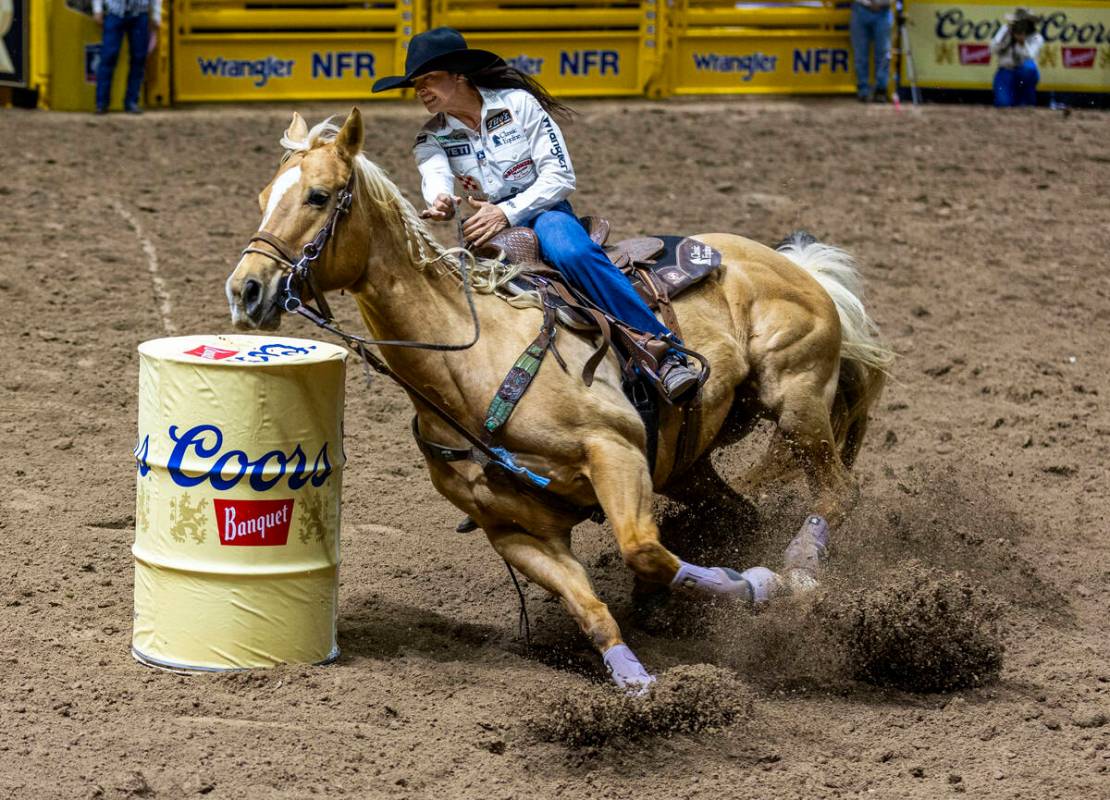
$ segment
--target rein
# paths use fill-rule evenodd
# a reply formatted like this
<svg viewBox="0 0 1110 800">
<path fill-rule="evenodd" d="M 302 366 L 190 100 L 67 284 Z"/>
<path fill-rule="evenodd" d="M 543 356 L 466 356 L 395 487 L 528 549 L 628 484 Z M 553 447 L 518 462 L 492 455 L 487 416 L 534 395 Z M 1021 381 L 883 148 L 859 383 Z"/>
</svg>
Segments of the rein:
<svg viewBox="0 0 1110 800">
<path fill-rule="evenodd" d="M 300 258 L 294 262 L 290 254 L 294 249 L 278 237 L 264 230 L 257 231 L 241 254 L 258 253 L 276 262 L 286 273 L 276 300 L 284 311 L 301 315 L 317 326 L 340 338 L 360 356 L 366 366 L 391 379 L 419 400 L 471 445 L 466 456 L 484 469 L 494 466 L 505 471 L 518 480 L 524 490 L 534 494 L 535 487 L 544 488 L 551 481 L 517 464 L 509 451 L 500 447 L 494 447 L 484 438 L 475 435 L 413 384 L 391 369 L 386 362 L 367 349 L 368 345 L 402 347 L 444 352 L 465 350 L 475 345 L 480 338 L 480 323 L 474 301 L 465 257 L 459 259 L 463 288 L 474 326 L 473 338 L 465 344 L 448 344 L 401 340 L 370 339 L 343 331 L 336 323 L 322 292 L 318 289 L 311 270 L 312 263 L 317 261 L 334 233 L 341 215 L 348 213 L 352 204 L 355 173 L 353 169 L 344 188 L 338 193 L 335 206 L 313 239 L 304 245 Z M 562 511 L 578 513 L 582 508 L 550 493 L 535 493 L 537 499 Z M 306 287 L 318 307 L 307 304 L 302 296 L 302 287 Z M 273 248 L 277 253 L 253 246 L 255 242 L 263 242 Z M 422 447 L 425 443 L 417 433 L 414 418 L 414 433 Z M 463 236 L 460 219 L 458 235 Z"/>
</svg>

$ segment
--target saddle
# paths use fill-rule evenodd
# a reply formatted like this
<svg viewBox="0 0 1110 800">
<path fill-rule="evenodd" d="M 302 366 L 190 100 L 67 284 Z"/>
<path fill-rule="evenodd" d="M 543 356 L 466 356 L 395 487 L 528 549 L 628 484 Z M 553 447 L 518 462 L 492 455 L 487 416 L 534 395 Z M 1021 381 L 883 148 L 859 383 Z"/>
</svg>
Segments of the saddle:
<svg viewBox="0 0 1110 800">
<path fill-rule="evenodd" d="M 611 245 L 607 243 L 610 231 L 609 221 L 601 217 L 585 216 L 581 220 L 592 241 L 598 244 L 617 268 L 628 277 L 634 289 L 649 308 L 659 312 L 668 328 L 681 337 L 680 325 L 670 301 L 705 278 L 721 266 L 721 254 L 710 246 L 690 237 L 665 236 L 661 237 L 637 237 L 623 240 Z M 531 228 L 513 227 L 500 232 L 487 243 L 480 254 L 524 266 L 527 273 L 550 274 L 551 268 L 543 262 L 537 236 Z M 510 285 L 510 290 L 519 293 L 533 290 L 527 274 Z"/>
<path fill-rule="evenodd" d="M 566 366 L 554 343 L 555 320 L 581 330 L 598 333 L 601 342 L 581 370 L 584 383 L 591 385 L 596 368 L 610 348 L 617 355 L 622 375 L 622 388 L 643 420 L 648 435 L 647 458 L 653 473 L 661 419 L 658 397 L 666 398 L 659 377 L 661 363 L 669 350 L 676 349 L 701 362 L 701 373 L 697 391 L 692 399 L 682 404 L 680 425 L 672 476 L 686 469 L 694 458 L 700 421 L 701 387 L 709 375 L 709 363 L 703 356 L 673 341 L 660 339 L 635 329 L 606 314 L 542 260 L 538 238 L 531 228 L 512 227 L 494 236 L 477 254 L 525 267 L 508 285 L 510 293 L 538 295 L 545 316 L 540 335 L 511 369 L 490 406 L 484 426 L 486 435 L 493 437 L 500 430 L 527 389 L 548 349 L 566 370 Z M 581 220 L 589 235 L 629 279 L 639 295 L 650 308 L 659 312 L 668 328 L 681 338 L 681 328 L 670 300 L 720 268 L 721 254 L 706 244 L 690 237 L 638 237 L 607 245 L 610 224 L 603 218 L 585 217 Z"/>
</svg>

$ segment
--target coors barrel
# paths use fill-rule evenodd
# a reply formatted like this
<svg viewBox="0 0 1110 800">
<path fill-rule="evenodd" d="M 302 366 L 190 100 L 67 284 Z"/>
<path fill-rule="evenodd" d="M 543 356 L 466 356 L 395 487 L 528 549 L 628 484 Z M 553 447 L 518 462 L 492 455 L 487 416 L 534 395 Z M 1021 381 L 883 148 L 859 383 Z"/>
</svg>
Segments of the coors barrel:
<svg viewBox="0 0 1110 800">
<path fill-rule="evenodd" d="M 281 663 L 322 663 L 337 658 L 336 623 L 342 464 L 342 417 L 346 350 L 330 344 L 302 339 L 238 335 L 161 338 L 139 345 L 140 363 L 135 534 L 135 597 L 132 653 L 141 662 L 174 669 L 219 670 L 272 666 Z"/>
</svg>

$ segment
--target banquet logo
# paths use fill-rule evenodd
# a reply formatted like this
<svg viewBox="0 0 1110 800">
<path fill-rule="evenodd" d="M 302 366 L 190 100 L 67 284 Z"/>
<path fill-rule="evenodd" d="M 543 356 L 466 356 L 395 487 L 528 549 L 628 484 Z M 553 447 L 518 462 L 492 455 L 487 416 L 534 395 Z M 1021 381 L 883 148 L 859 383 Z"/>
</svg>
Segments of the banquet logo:
<svg viewBox="0 0 1110 800">
<path fill-rule="evenodd" d="M 218 492 L 234 488 L 242 479 L 247 478 L 250 488 L 258 492 L 264 492 L 274 488 L 288 475 L 286 482 L 290 489 L 298 490 L 309 484 L 318 488 L 330 477 L 331 469 L 326 442 L 321 448 L 310 467 L 305 453 L 299 444 L 288 454 L 278 450 L 271 450 L 252 460 L 244 451 L 231 449 L 221 453 L 224 438 L 221 430 L 213 425 L 197 425 L 180 434 L 178 426 L 169 426 L 169 437 L 175 444 L 167 463 L 167 472 L 176 485 L 188 488 L 207 482 Z M 191 472 L 200 470 L 198 474 L 188 474 L 186 468 Z"/>
<path fill-rule="evenodd" d="M 220 544 L 224 546 L 283 546 L 287 543 L 294 499 L 272 500 L 232 500 L 214 499 Z"/>
<path fill-rule="evenodd" d="M 1090 69 L 1094 67 L 1097 50 L 1096 48 L 1076 47 L 1062 47 L 1062 65 L 1066 68 L 1081 68 Z"/>
<path fill-rule="evenodd" d="M 961 65 L 989 65 L 991 58 L 991 53 L 989 45 L 973 44 L 959 44 L 959 57 Z"/>
</svg>

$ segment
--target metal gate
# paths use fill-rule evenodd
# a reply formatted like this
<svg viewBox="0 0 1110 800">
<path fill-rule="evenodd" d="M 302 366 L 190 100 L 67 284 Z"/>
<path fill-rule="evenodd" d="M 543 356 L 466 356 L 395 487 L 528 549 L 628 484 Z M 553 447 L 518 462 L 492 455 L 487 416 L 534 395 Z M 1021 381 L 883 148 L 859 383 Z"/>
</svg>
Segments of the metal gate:
<svg viewBox="0 0 1110 800">
<path fill-rule="evenodd" d="M 414 0 L 386 0 L 370 3 L 347 0 L 173 0 L 173 99 L 178 102 L 215 101 L 368 99 L 399 97 L 400 91 L 371 95 L 370 87 L 377 76 L 402 73 L 406 48 L 414 32 Z"/>
</svg>

